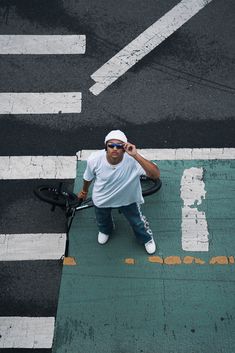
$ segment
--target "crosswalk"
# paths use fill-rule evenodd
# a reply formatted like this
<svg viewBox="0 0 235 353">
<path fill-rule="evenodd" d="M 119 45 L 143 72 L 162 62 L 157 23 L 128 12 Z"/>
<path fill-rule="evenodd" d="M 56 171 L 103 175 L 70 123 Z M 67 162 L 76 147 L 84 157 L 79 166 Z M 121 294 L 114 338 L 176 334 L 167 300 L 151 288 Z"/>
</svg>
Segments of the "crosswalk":
<svg viewBox="0 0 235 353">
<path fill-rule="evenodd" d="M 10 187 L 11 193 L 15 193 L 11 183 L 18 181 L 18 185 L 22 188 L 25 193 L 25 198 L 29 205 L 25 205 L 21 202 L 19 206 L 25 208 L 23 224 L 21 225 L 17 221 L 17 217 L 11 221 L 18 223 L 18 230 L 25 229 L 27 233 L 8 233 L 0 234 L 0 261 L 7 267 L 12 263 L 17 266 L 18 261 L 27 262 L 30 268 L 32 261 L 46 263 L 42 266 L 48 267 L 46 261 L 51 261 L 56 263 L 53 265 L 61 269 L 60 259 L 64 255 L 66 238 L 66 232 L 55 233 L 53 226 L 49 224 L 45 227 L 44 232 L 38 233 L 29 233 L 27 224 L 28 220 L 28 208 L 32 199 L 33 188 L 32 179 L 37 183 L 47 182 L 49 181 L 55 183 L 56 180 L 74 180 L 76 173 L 76 156 L 2 156 L 0 159 L 0 181 L 7 182 Z M 56 310 L 53 317 L 39 316 L 0 316 L 0 349 L 17 348 L 51 348 L 53 340 L 55 315 Z M 40 222 L 45 222 L 45 217 L 39 213 L 39 224 L 34 222 L 33 227 L 37 232 L 41 227 Z M 23 179 L 31 186 L 30 190 L 24 188 Z M 58 288 L 59 279 L 56 275 L 53 285 Z M 35 218 L 37 208 L 34 204 L 30 205 L 36 209 L 32 212 Z M 40 273 L 35 273 L 35 281 Z M 49 215 L 50 209 L 51 208 L 45 207 Z M 32 280 L 30 275 L 27 281 L 31 282 Z M 20 191 L 17 196 L 20 200 Z M 11 202 L 9 205 L 7 198 L 8 207 L 11 207 Z M 4 208 L 1 216 L 4 217 Z M 58 214 L 55 216 L 58 222 Z M 16 209 L 18 215 L 21 213 Z M 47 299 L 51 302 L 51 297 Z M 19 311 L 16 306 L 15 311 Z M 28 196 L 27 191 L 30 192 Z"/>
<path fill-rule="evenodd" d="M 76 156 L 52 156 L 48 148 L 48 155 L 23 156 L 19 155 L 0 156 L 0 187 L 2 212 L 0 242 L 0 273 L 1 279 L 7 271 L 11 274 L 9 280 L 1 282 L 0 329 L 0 349 L 25 349 L 29 352 L 36 349 L 42 349 L 46 351 L 52 348 L 56 310 L 61 270 L 62 265 L 60 259 L 64 255 L 66 238 L 62 214 L 55 212 L 54 216 L 56 227 L 43 212 L 38 211 L 33 194 L 33 188 L 40 182 L 56 182 L 54 180 L 73 181 L 76 174 Z M 51 114 L 55 115 L 81 113 L 82 109 L 82 92 L 71 91 L 57 92 L 45 92 L 46 87 L 42 92 L 0 92 L 0 115 L 20 115 L 27 116 Z M 86 35 L 0 35 L 0 54 L 6 62 L 9 55 L 26 56 L 40 55 L 42 57 L 46 55 L 71 55 L 84 54 L 86 50 Z M 17 294 L 6 295 L 12 289 L 9 281 L 16 282 L 12 272 L 17 273 L 21 281 L 15 283 L 14 290 Z M 46 275 L 44 281 L 39 280 L 41 276 L 49 271 L 51 266 L 55 275 L 52 279 Z M 46 300 L 42 301 L 33 299 L 44 296 Z M 11 200 L 15 190 L 16 201 Z M 50 209 L 44 206 L 48 215 Z M 33 298 L 29 307 L 29 297 Z M 33 266 L 34 272 L 29 271 Z M 49 309 L 47 302 L 51 304 Z M 38 221 L 33 220 L 38 217 Z M 30 217 L 33 221 L 29 222 Z"/>
</svg>

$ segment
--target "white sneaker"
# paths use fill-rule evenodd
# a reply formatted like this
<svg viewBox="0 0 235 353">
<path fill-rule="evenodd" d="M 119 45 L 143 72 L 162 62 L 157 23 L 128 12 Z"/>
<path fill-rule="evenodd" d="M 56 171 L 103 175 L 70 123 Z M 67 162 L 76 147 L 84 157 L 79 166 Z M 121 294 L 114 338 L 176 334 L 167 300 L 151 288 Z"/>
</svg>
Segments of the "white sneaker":
<svg viewBox="0 0 235 353">
<path fill-rule="evenodd" d="M 100 244 L 104 244 L 108 241 L 109 237 L 109 235 L 107 235 L 101 232 L 99 232 L 98 235 L 98 243 Z"/>
<path fill-rule="evenodd" d="M 145 246 L 145 250 L 146 248 L 147 253 L 151 255 L 151 254 L 155 253 L 156 249 L 156 245 L 154 240 L 152 237 L 152 239 L 148 241 L 148 242 L 144 244 Z"/>
</svg>

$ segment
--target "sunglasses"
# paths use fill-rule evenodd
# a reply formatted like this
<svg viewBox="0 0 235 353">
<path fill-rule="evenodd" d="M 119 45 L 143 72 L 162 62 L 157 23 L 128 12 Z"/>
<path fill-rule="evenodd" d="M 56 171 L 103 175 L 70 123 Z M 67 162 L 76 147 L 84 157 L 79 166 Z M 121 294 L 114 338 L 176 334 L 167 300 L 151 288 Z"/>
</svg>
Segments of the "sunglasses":
<svg viewBox="0 0 235 353">
<path fill-rule="evenodd" d="M 118 149 L 123 149 L 123 144 L 113 143 L 111 143 L 107 145 L 109 148 L 113 149 L 115 147 Z"/>
</svg>

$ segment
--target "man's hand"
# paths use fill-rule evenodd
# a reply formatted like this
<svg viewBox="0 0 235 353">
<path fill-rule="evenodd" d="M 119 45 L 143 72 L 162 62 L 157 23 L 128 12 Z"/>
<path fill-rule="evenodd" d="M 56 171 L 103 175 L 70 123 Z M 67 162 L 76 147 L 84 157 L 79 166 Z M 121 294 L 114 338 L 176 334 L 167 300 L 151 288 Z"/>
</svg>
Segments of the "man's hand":
<svg viewBox="0 0 235 353">
<path fill-rule="evenodd" d="M 131 156 L 134 157 L 137 155 L 137 151 L 136 146 L 130 143 L 124 143 L 123 148 L 125 151 L 126 152 Z"/>
<path fill-rule="evenodd" d="M 160 176 L 160 171 L 157 165 L 154 163 L 146 159 L 137 152 L 136 146 L 128 142 L 123 145 L 123 149 L 139 163 L 145 171 L 147 176 L 153 179 L 158 179 Z"/>
<path fill-rule="evenodd" d="M 82 190 L 77 194 L 77 197 L 80 199 L 86 200 L 88 192 L 86 192 Z"/>
</svg>

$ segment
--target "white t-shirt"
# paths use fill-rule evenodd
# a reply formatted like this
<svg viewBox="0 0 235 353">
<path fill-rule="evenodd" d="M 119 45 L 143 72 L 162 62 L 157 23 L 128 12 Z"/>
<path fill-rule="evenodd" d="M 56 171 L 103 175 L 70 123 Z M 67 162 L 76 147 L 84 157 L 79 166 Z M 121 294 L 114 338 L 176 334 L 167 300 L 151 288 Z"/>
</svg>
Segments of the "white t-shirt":
<svg viewBox="0 0 235 353">
<path fill-rule="evenodd" d="M 111 165 L 107 160 L 105 150 L 101 150 L 91 154 L 87 161 L 87 166 L 83 176 L 84 180 L 90 181 L 94 179 L 94 183 L 92 197 L 94 204 L 98 207 L 116 207 L 125 206 L 134 203 L 144 203 L 139 176 L 146 173 L 145 171 L 135 159 L 126 153 L 124 153 L 122 161 L 115 165 Z"/>
</svg>

